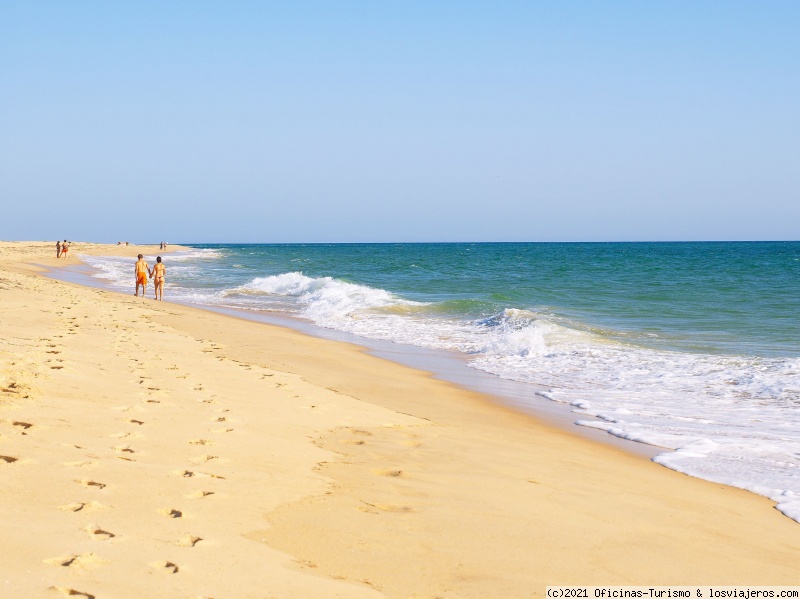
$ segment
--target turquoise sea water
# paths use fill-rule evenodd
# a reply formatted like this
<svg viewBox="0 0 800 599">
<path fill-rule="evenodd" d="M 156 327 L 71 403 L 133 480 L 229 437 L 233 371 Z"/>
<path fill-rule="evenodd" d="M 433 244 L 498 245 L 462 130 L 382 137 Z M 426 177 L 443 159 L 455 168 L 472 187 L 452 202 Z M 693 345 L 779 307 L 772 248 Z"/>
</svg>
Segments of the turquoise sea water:
<svg viewBox="0 0 800 599">
<path fill-rule="evenodd" d="M 532 401 L 554 400 L 572 405 L 581 425 L 602 429 L 618 436 L 671 449 L 655 459 L 666 466 L 708 479 L 740 486 L 773 498 L 788 516 L 800 518 L 800 242 L 699 243 L 580 243 L 192 245 L 193 250 L 164 257 L 168 271 L 167 297 L 195 304 L 293 315 L 321 326 L 371 338 L 462 353 L 471 366 L 503 378 L 546 386 Z M 131 265 L 118 258 L 85 258 L 108 284 L 128 291 Z"/>
</svg>

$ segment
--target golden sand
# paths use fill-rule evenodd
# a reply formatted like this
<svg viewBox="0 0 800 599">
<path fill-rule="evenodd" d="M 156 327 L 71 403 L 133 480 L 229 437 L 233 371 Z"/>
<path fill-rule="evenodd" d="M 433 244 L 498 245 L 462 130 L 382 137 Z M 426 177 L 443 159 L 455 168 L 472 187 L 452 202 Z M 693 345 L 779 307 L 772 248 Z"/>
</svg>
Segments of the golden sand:
<svg viewBox="0 0 800 599">
<path fill-rule="evenodd" d="M 306 336 L 298 332 L 132 295 L 134 255 L 156 251 L 150 247 L 73 244 L 68 260 L 57 261 L 51 243 L 0 243 L 0 515 L 0 597 L 192 598 L 541 597 L 547 584 L 799 585 L 800 526 L 774 510 L 770 501 L 743 491 L 687 477 L 620 450 L 560 430 L 421 372 L 370 356 L 356 346 Z M 131 296 L 47 279 L 35 267 L 74 264 L 81 253 L 131 255 Z"/>
</svg>

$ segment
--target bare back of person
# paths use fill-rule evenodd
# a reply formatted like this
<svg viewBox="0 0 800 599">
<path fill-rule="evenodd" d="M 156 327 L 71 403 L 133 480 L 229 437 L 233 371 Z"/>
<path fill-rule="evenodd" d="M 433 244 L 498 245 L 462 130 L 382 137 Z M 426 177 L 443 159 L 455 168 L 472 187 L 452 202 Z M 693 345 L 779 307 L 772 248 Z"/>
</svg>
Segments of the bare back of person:
<svg viewBox="0 0 800 599">
<path fill-rule="evenodd" d="M 138 296 L 139 287 L 141 284 L 142 290 L 142 297 L 144 297 L 148 276 L 149 266 L 140 253 L 139 258 L 135 265 L 135 276 L 136 282 L 135 291 L 135 295 Z"/>
<path fill-rule="evenodd" d="M 157 263 L 153 266 L 152 274 L 154 285 L 154 289 L 155 299 L 163 301 L 163 287 L 165 280 L 166 267 L 161 261 L 160 255 L 157 259 Z"/>
</svg>

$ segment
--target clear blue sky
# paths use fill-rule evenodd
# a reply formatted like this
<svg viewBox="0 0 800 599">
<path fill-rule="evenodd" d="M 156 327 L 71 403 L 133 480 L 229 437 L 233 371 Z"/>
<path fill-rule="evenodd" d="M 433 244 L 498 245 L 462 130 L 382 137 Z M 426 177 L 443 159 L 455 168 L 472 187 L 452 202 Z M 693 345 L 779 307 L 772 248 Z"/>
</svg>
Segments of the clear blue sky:
<svg viewBox="0 0 800 599">
<path fill-rule="evenodd" d="M 58 239 L 147 242 L 475 241 L 797 239 L 800 220 L 800 1 L 675 0 L 510 2 L 426 1 L 67 1 L 5 0 L 0 4 L 0 239 Z"/>
</svg>

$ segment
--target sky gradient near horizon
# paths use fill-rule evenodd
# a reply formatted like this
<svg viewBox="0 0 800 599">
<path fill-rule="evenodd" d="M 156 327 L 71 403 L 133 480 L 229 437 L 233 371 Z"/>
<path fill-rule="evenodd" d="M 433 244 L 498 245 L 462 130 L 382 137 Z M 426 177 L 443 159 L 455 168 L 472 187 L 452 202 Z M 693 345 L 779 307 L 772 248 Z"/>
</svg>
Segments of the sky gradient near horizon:
<svg viewBox="0 0 800 599">
<path fill-rule="evenodd" d="M 439 2 L 302 2 L 7 1 L 0 4 L 0 195 L 4 208 L 0 240 L 28 239 L 151 242 L 590 241 L 620 240 L 767 240 L 800 238 L 800 2 L 779 1 Z"/>
</svg>

